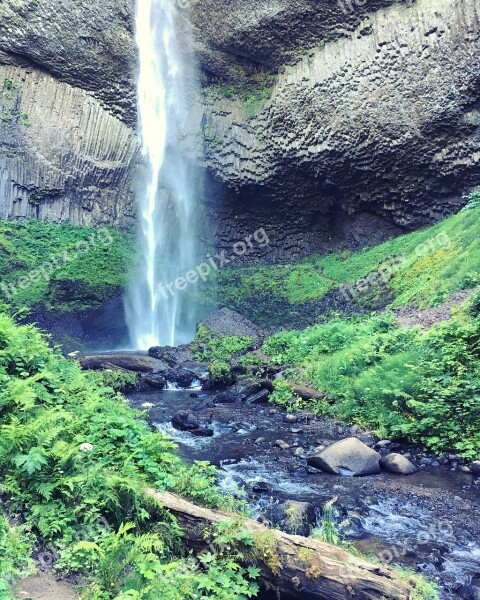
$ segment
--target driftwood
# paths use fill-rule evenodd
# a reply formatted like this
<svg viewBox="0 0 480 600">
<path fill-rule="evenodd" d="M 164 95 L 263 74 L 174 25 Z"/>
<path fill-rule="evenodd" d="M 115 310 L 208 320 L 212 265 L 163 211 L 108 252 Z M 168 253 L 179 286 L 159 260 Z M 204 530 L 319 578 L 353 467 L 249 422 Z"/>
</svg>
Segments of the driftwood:
<svg viewBox="0 0 480 600">
<path fill-rule="evenodd" d="M 78 360 L 83 369 L 99 370 L 104 368 L 105 364 L 109 364 L 111 369 L 112 366 L 130 371 L 144 373 L 155 373 L 166 367 L 165 363 L 160 360 L 141 353 L 128 352 L 110 353 L 78 356 Z"/>
<path fill-rule="evenodd" d="M 255 537 L 255 548 L 252 554 L 257 567 L 261 570 L 260 581 L 267 589 L 275 590 L 280 598 L 286 598 L 306 600 L 336 600 L 353 599 L 357 600 L 386 599 L 407 600 L 412 596 L 414 581 L 401 580 L 392 570 L 356 557 L 344 550 L 317 540 L 284 533 L 267 527 L 255 521 L 246 519 L 246 525 Z M 197 553 L 204 551 L 208 542 L 205 538 L 207 530 L 216 523 L 232 519 L 232 515 L 222 511 L 200 507 L 182 498 L 170 493 L 159 493 L 149 489 L 148 494 L 175 515 L 180 526 L 184 532 L 187 545 Z"/>
</svg>

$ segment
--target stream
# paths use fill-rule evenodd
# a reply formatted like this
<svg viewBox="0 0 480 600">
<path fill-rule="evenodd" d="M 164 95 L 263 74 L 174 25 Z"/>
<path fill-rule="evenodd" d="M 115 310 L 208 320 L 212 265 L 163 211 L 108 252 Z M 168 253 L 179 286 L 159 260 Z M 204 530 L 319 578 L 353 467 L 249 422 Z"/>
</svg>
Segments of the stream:
<svg viewBox="0 0 480 600">
<path fill-rule="evenodd" d="M 337 522 L 341 525 L 342 534 L 364 553 L 374 554 L 386 564 L 399 564 L 423 573 L 441 586 L 441 597 L 446 599 L 461 598 L 472 600 L 480 599 L 480 479 L 449 465 L 428 466 L 409 476 L 403 477 L 387 473 L 364 477 L 346 477 L 331 475 L 308 467 L 304 456 L 294 456 L 303 449 L 307 452 L 320 444 L 328 444 L 353 435 L 343 424 L 317 419 L 307 413 L 298 413 L 298 422 L 287 422 L 286 412 L 267 404 L 248 404 L 238 401 L 231 404 L 213 404 L 214 393 L 193 388 L 139 391 L 128 396 L 133 407 L 148 411 L 151 426 L 168 435 L 178 444 L 181 455 L 187 460 L 209 461 L 220 468 L 219 486 L 226 492 L 239 493 L 241 488 L 246 490 L 253 515 L 261 521 L 274 504 L 290 500 L 309 502 L 314 506 L 319 528 L 323 505 L 334 497 Z M 180 410 L 186 410 L 213 429 L 213 437 L 197 437 L 174 428 L 171 423 L 172 416 Z M 276 445 L 278 439 L 284 442 L 283 449 Z"/>
</svg>

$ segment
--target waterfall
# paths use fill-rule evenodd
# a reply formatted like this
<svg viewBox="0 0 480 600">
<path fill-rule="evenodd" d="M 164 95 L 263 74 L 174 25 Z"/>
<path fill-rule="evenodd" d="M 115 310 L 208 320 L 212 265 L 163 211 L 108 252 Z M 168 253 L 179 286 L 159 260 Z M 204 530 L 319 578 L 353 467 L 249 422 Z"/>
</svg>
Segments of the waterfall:
<svg viewBox="0 0 480 600">
<path fill-rule="evenodd" d="M 177 149 L 178 143 L 185 135 L 183 131 L 188 117 L 188 98 L 192 96 L 195 68 L 185 58 L 178 36 L 177 11 L 175 0 L 137 0 L 136 17 L 136 40 L 139 52 L 138 93 L 139 135 L 147 167 L 146 180 L 138 193 L 138 210 L 140 223 L 138 245 L 140 263 L 134 271 L 125 303 L 127 322 L 133 347 L 141 350 L 156 345 L 175 345 L 193 338 L 194 320 L 190 307 L 191 301 L 188 293 L 171 288 L 175 293 L 171 293 L 162 284 L 168 284 L 195 266 L 195 245 L 194 210 L 197 192 L 191 165 Z"/>
</svg>

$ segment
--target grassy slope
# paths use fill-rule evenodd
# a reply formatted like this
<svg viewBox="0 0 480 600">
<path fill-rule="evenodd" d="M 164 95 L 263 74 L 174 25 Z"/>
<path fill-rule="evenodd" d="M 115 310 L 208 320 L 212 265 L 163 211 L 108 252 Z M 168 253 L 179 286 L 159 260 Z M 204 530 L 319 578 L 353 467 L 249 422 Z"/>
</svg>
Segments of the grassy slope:
<svg viewBox="0 0 480 600">
<path fill-rule="evenodd" d="M 36 220 L 23 222 L 0 221 L 0 283 L 18 283 L 19 279 L 32 273 L 39 273 L 38 278 L 24 287 L 16 286 L 17 293 L 9 300 L 16 306 L 34 307 L 40 305 L 48 309 L 63 311 L 96 308 L 105 302 L 121 295 L 127 283 L 129 265 L 132 261 L 134 245 L 132 235 L 118 230 L 51 224 Z M 42 276 L 42 265 L 49 272 L 48 264 L 52 264 L 52 257 L 56 257 L 59 262 L 50 279 Z M 64 252 L 69 256 L 69 263 L 64 263 Z M 0 290 L 0 294 L 5 300 L 5 293 Z M 78 251 L 78 243 L 82 251 Z"/>
<path fill-rule="evenodd" d="M 241 311 L 257 320 L 259 324 L 280 326 L 290 321 L 294 322 L 297 315 L 309 312 L 312 306 L 323 300 L 328 292 L 343 284 L 353 284 L 379 270 L 387 274 L 386 283 L 376 282 L 350 300 L 351 304 L 360 308 L 385 303 L 394 306 L 404 305 L 414 302 L 423 307 L 432 306 L 443 301 L 454 292 L 478 284 L 480 280 L 480 208 L 474 208 L 459 213 L 432 227 L 399 237 L 377 246 L 355 253 L 345 252 L 324 256 L 314 256 L 292 264 L 276 266 L 254 266 L 234 269 L 224 268 L 218 275 L 218 299 L 220 304 Z"/>
</svg>

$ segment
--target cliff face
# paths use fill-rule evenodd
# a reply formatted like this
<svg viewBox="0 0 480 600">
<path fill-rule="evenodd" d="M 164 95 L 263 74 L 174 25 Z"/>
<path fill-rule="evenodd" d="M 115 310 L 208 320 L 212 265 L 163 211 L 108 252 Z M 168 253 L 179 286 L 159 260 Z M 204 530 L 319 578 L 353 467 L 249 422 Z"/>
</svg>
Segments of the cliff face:
<svg viewBox="0 0 480 600">
<path fill-rule="evenodd" d="M 281 259 L 336 246 L 343 241 L 350 245 L 376 241 L 395 233 L 430 222 L 458 206 L 464 193 L 480 183 L 480 113 L 479 8 L 476 0 L 420 0 L 409 2 L 346 0 L 184 0 L 180 1 L 181 28 L 186 28 L 185 16 L 189 10 L 196 53 L 204 73 L 203 115 L 192 115 L 191 133 L 203 132 L 204 146 L 199 158 L 211 182 L 208 206 L 218 224 L 219 246 L 228 247 L 232 240 L 263 227 L 270 233 L 273 260 Z M 133 0 L 66 0 L 3 0 L 0 8 L 0 101 L 0 217 L 30 216 L 81 223 L 132 224 L 134 217 L 134 191 L 141 164 L 134 129 L 136 121 L 134 78 Z"/>
<path fill-rule="evenodd" d="M 224 219 L 225 243 L 232 230 L 250 232 L 252 219 L 269 229 L 289 255 L 325 248 L 335 237 L 352 243 L 396 231 L 392 227 L 413 228 L 438 218 L 462 203 L 462 193 L 480 183 L 480 7 L 475 0 L 418 0 L 414 6 L 395 5 L 370 15 L 351 36 L 310 51 L 297 65 L 284 69 L 264 107 L 258 105 L 254 117 L 244 101 L 225 97 L 225 90 L 220 90 L 206 108 L 207 165 L 229 188 Z"/>
</svg>

